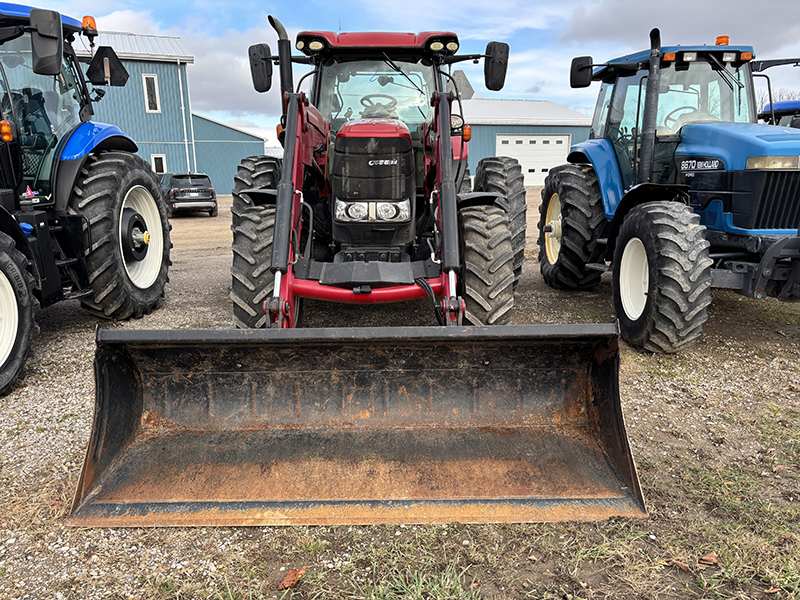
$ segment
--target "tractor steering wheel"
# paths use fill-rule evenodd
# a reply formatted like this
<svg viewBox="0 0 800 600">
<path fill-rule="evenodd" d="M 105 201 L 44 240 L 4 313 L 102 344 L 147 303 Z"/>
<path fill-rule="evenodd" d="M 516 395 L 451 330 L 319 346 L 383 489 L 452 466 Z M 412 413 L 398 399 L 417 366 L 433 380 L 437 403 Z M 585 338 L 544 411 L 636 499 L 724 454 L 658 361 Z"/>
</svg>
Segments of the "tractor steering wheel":
<svg viewBox="0 0 800 600">
<path fill-rule="evenodd" d="M 665 116 L 664 121 L 664 125 L 669 128 L 672 128 L 677 122 L 679 118 L 685 114 L 699 113 L 698 109 L 694 107 L 690 106 L 683 106 L 675 109 L 671 111 Z M 677 116 L 673 116 L 680 111 L 688 111 Z"/>
<path fill-rule="evenodd" d="M 377 106 L 379 106 L 386 110 L 390 110 L 396 107 L 397 103 L 397 99 L 392 96 L 385 94 L 368 94 L 361 98 L 360 103 L 366 108 L 371 108 Z M 388 104 L 377 104 L 372 100 L 378 98 L 390 100 Z"/>
</svg>

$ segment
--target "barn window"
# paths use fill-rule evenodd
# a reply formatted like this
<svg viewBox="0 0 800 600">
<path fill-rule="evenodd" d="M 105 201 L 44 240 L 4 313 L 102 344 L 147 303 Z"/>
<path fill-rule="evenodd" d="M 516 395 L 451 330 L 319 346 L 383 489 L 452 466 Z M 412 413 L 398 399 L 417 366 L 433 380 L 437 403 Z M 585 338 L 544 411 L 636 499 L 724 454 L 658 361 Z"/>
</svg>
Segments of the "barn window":
<svg viewBox="0 0 800 600">
<path fill-rule="evenodd" d="M 166 156 L 163 154 L 151 154 L 151 165 L 155 173 L 160 175 L 166 172 Z"/>
<path fill-rule="evenodd" d="M 500 142 L 504 145 L 505 145 L 509 144 L 509 140 L 503 140 Z"/>
<path fill-rule="evenodd" d="M 521 144 L 519 145 L 523 144 L 523 140 L 516 140 L 516 144 Z"/>
<path fill-rule="evenodd" d="M 558 140 L 557 139 L 556 144 L 563 144 L 563 140 Z"/>
<path fill-rule="evenodd" d="M 529 144 L 536 144 L 536 140 L 531 140 L 530 139 Z"/>
<path fill-rule="evenodd" d="M 543 144 L 549 144 L 550 142 L 550 140 L 543 140 Z"/>
<path fill-rule="evenodd" d="M 527 170 L 529 171 L 527 172 L 531 173 L 535 173 L 535 169 L 531 168 Z"/>
<path fill-rule="evenodd" d="M 160 99 L 157 75 L 153 74 L 143 74 L 143 84 L 145 104 L 146 113 L 160 113 Z"/>
</svg>

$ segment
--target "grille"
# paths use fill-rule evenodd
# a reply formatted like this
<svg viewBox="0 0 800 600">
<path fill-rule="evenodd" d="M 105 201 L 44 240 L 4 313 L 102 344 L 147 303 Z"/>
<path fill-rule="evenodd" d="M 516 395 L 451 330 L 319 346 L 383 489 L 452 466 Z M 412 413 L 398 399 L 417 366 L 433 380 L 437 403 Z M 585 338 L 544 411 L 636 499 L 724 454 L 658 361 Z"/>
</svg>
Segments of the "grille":
<svg viewBox="0 0 800 600">
<path fill-rule="evenodd" d="M 753 229 L 792 229 L 800 227 L 800 171 L 786 172 L 763 172 L 764 181 L 757 199 L 753 225 Z"/>
</svg>

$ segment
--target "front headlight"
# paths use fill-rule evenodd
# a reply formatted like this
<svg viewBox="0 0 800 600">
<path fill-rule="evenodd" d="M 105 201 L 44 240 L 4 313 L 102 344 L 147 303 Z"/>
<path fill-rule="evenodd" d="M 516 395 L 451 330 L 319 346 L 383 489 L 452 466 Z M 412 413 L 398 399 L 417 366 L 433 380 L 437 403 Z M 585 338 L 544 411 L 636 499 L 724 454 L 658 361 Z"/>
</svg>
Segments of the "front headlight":
<svg viewBox="0 0 800 600">
<path fill-rule="evenodd" d="M 800 156 L 752 156 L 747 158 L 746 163 L 746 169 L 751 170 L 795 170 L 800 168 Z"/>
<path fill-rule="evenodd" d="M 334 204 L 334 215 L 336 220 L 342 222 L 402 222 L 410 220 L 411 214 L 411 203 L 409 198 L 398 202 L 352 201 L 350 202 L 337 199 Z"/>
</svg>

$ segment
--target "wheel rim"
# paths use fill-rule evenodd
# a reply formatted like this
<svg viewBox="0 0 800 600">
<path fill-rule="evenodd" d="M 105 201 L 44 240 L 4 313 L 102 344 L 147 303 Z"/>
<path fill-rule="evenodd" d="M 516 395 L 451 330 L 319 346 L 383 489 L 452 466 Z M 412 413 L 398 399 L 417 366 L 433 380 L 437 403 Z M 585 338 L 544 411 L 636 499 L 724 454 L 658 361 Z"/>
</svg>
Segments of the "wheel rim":
<svg viewBox="0 0 800 600">
<path fill-rule="evenodd" d="M 548 261 L 553 265 L 557 262 L 560 252 L 562 231 L 561 227 L 562 221 L 560 197 L 557 193 L 553 193 L 549 200 L 545 217 L 545 225 L 550 230 L 544 232 L 544 245 Z"/>
<path fill-rule="evenodd" d="M 146 188 L 136 185 L 127 192 L 121 208 L 120 215 L 119 241 L 121 253 L 127 274 L 133 284 L 140 289 L 145 289 L 152 285 L 158 278 L 161 269 L 164 244 L 164 237 L 157 202 Z M 147 225 L 147 231 L 141 232 L 142 238 L 147 245 L 147 252 L 141 260 L 135 259 L 124 245 L 129 237 L 123 233 L 123 222 L 122 215 L 127 208 L 141 215 Z"/>
<path fill-rule="evenodd" d="M 626 316 L 632 320 L 637 320 L 644 312 L 648 297 L 649 279 L 649 265 L 645 247 L 639 238 L 632 238 L 627 243 L 623 251 L 619 272 L 619 291 L 622 304 Z"/>
<path fill-rule="evenodd" d="M 19 323 L 18 307 L 14 289 L 4 273 L 0 273 L 0 367 L 4 364 L 11 354 L 17 335 Z"/>
</svg>

